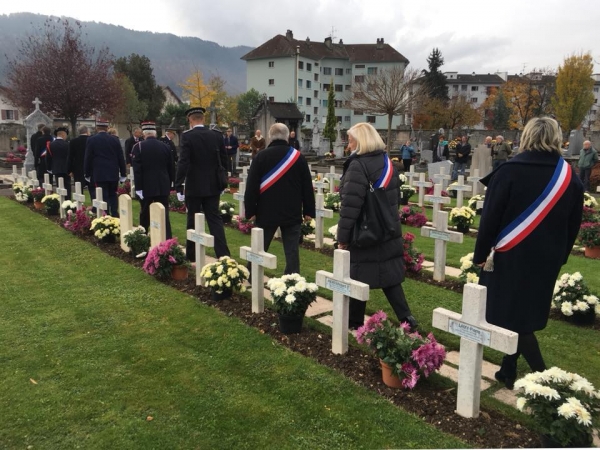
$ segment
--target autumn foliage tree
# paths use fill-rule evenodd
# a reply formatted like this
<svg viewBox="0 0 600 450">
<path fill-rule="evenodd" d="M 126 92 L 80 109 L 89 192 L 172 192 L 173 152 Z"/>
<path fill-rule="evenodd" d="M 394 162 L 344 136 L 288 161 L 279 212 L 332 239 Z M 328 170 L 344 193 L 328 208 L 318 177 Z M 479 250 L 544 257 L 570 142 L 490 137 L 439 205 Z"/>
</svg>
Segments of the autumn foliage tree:
<svg viewBox="0 0 600 450">
<path fill-rule="evenodd" d="M 424 103 L 421 113 L 423 116 L 429 118 L 427 122 L 423 124 L 425 128 L 437 129 L 438 128 L 445 128 L 452 129 L 466 127 L 472 127 L 480 123 L 482 119 L 481 112 L 473 107 L 472 104 L 466 96 L 458 95 L 445 102 L 439 99 L 430 99 Z"/>
<path fill-rule="evenodd" d="M 208 82 L 206 84 L 202 71 L 196 68 L 185 81 L 185 82 L 178 85 L 182 88 L 182 98 L 186 101 L 193 107 L 200 107 L 207 108 L 214 99 L 216 94 Z"/>
<path fill-rule="evenodd" d="M 127 124 L 127 129 L 131 132 L 135 125 L 139 124 L 148 114 L 148 109 L 147 104 L 139 99 L 137 93 L 133 84 L 128 77 L 122 74 L 117 74 L 116 79 L 119 91 L 119 103 L 112 112 L 111 117 L 114 122 Z"/>
<path fill-rule="evenodd" d="M 78 21 L 73 24 L 67 19 L 47 19 L 41 33 L 29 35 L 19 42 L 18 58 L 9 59 L 6 81 L 8 89 L 8 95 L 13 103 L 26 110 L 32 110 L 32 101 L 38 96 L 42 102 L 44 110 L 57 117 L 65 118 L 71 125 L 72 131 L 76 128 L 78 118 L 87 117 L 99 112 L 111 111 L 118 105 L 120 89 L 113 75 L 113 60 L 108 48 L 96 49 L 84 43 L 81 38 L 81 25 Z"/>
</svg>

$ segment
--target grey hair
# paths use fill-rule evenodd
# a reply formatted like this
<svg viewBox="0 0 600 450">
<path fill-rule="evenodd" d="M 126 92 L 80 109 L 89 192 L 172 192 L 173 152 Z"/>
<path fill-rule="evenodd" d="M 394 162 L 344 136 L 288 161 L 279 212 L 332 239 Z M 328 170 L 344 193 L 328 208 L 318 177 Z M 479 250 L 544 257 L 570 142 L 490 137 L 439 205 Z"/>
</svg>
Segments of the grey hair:
<svg viewBox="0 0 600 450">
<path fill-rule="evenodd" d="M 80 126 L 78 129 L 78 133 L 81 134 L 87 134 L 89 131 L 88 127 L 84 125 L 85 126 Z"/>
<path fill-rule="evenodd" d="M 280 123 L 275 123 L 270 127 L 269 132 L 269 137 L 271 141 L 276 140 L 283 140 L 287 141 L 289 138 L 289 130 L 286 124 Z"/>
<path fill-rule="evenodd" d="M 156 130 L 145 130 L 143 131 L 143 135 L 144 137 L 151 136 L 156 137 L 157 135 L 157 134 Z"/>
<path fill-rule="evenodd" d="M 561 155 L 561 132 L 557 121 L 550 117 L 532 118 L 525 126 L 521 137 L 520 146 L 520 151 L 545 151 Z"/>
</svg>

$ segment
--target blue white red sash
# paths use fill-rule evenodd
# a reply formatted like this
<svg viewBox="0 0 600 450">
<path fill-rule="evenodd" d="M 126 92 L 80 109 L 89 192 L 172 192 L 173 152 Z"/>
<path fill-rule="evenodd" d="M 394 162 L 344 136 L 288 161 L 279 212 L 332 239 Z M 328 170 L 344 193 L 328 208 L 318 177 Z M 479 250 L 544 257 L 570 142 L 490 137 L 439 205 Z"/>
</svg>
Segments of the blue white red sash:
<svg viewBox="0 0 600 450">
<path fill-rule="evenodd" d="M 271 171 L 261 178 L 260 191 L 261 195 L 263 193 L 277 182 L 294 164 L 300 156 L 300 152 L 291 146 L 289 150 L 286 155 Z"/>
<path fill-rule="evenodd" d="M 521 242 L 532 233 L 535 228 L 539 225 L 552 209 L 567 189 L 570 183 L 572 176 L 572 169 L 566 161 L 561 158 L 558 163 L 553 175 L 548 184 L 540 196 L 522 213 L 500 232 L 495 245 L 492 249 L 484 268 L 487 271 L 493 271 L 493 257 L 495 252 L 505 252 L 513 248 Z"/>
<path fill-rule="evenodd" d="M 381 188 L 386 189 L 391 181 L 393 173 L 393 167 L 390 160 L 388 156 L 384 152 L 384 165 L 383 170 L 378 180 L 373 184 L 373 188 L 376 189 Z"/>
</svg>

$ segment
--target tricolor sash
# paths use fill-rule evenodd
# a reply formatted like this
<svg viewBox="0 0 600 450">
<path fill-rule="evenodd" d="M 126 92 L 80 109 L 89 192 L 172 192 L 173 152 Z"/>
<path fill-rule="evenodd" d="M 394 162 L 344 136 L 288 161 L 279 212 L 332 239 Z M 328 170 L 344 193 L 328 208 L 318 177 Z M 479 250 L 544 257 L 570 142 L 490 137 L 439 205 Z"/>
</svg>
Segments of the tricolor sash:
<svg viewBox="0 0 600 450">
<path fill-rule="evenodd" d="M 384 160 L 384 165 L 383 170 L 378 180 L 373 184 L 373 188 L 376 189 L 381 188 L 386 189 L 391 181 L 393 173 L 393 167 L 390 160 L 386 153 L 383 154 Z"/>
<path fill-rule="evenodd" d="M 534 231 L 534 229 L 539 225 L 552 209 L 564 193 L 569 185 L 572 175 L 572 169 L 564 159 L 560 158 L 553 175 L 548 184 L 540 196 L 523 212 L 500 232 L 495 244 L 492 248 L 484 267 L 485 271 L 493 272 L 493 259 L 495 252 L 505 252 L 515 247 Z"/>
<path fill-rule="evenodd" d="M 294 164 L 300 156 L 300 152 L 294 148 L 290 147 L 289 151 L 281 161 L 269 172 L 261 178 L 260 191 L 261 194 L 274 185 Z"/>
</svg>

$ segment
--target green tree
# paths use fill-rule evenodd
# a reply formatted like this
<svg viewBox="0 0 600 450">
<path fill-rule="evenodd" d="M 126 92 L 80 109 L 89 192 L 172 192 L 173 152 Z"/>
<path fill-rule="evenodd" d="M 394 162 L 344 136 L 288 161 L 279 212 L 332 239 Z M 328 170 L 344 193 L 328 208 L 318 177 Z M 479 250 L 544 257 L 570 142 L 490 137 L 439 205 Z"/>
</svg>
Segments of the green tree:
<svg viewBox="0 0 600 450">
<path fill-rule="evenodd" d="M 112 113 L 112 119 L 114 122 L 127 124 L 127 130 L 131 133 L 134 125 L 138 124 L 147 116 L 148 112 L 146 103 L 139 100 L 138 96 L 132 83 L 128 78 L 128 77 L 122 74 L 118 74 L 115 76 L 120 92 L 120 103 Z"/>
<path fill-rule="evenodd" d="M 560 123 L 563 131 L 567 132 L 573 129 L 577 129 L 581 124 L 594 102 L 594 97 L 593 93 L 594 81 L 591 77 L 593 70 L 593 60 L 590 52 L 583 54 L 570 56 L 565 59 L 563 65 L 559 67 L 556 82 L 556 89 L 554 98 L 552 103 L 558 120 Z"/>
<path fill-rule="evenodd" d="M 248 130 L 253 124 L 253 118 L 262 100 L 260 93 L 256 89 L 252 88 L 250 90 L 237 96 L 237 104 L 238 116 L 242 126 L 246 127 Z"/>
<path fill-rule="evenodd" d="M 190 107 L 190 103 L 183 103 L 179 104 L 169 104 L 165 106 L 163 113 L 159 116 L 158 121 L 159 124 L 167 126 L 172 126 L 180 128 L 184 128 L 187 124 L 187 118 L 185 113 Z"/>
<path fill-rule="evenodd" d="M 326 122 L 325 127 L 323 133 L 324 138 L 328 138 L 330 142 L 330 149 L 332 149 L 334 142 L 336 138 L 336 129 L 337 122 L 335 112 L 335 101 L 334 84 L 332 78 L 330 85 L 328 95 L 328 102 Z"/>
<path fill-rule="evenodd" d="M 446 76 L 439 70 L 444 63 L 444 59 L 439 49 L 435 47 L 427 59 L 429 70 L 423 69 L 422 73 L 424 80 L 423 85 L 429 98 L 440 100 L 445 103 L 448 101 L 448 90 Z"/>
<path fill-rule="evenodd" d="M 497 95 L 492 110 L 493 117 L 492 122 L 493 129 L 497 130 L 501 130 L 508 129 L 511 111 L 506 101 L 506 99 L 501 89 Z"/>
<path fill-rule="evenodd" d="M 156 82 L 149 58 L 143 55 L 133 53 L 127 57 L 122 57 L 116 60 L 114 64 L 115 72 L 126 75 L 132 83 L 137 93 L 139 100 L 145 103 L 148 111 L 145 119 L 156 120 L 160 114 L 166 99 L 163 90 Z"/>
</svg>

